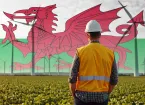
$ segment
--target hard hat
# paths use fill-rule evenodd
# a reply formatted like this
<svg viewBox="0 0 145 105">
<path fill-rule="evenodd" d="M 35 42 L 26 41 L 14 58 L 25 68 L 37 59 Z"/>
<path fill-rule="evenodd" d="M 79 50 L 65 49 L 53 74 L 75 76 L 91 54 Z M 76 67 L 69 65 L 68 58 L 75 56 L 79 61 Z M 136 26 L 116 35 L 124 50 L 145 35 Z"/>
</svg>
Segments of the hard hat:
<svg viewBox="0 0 145 105">
<path fill-rule="evenodd" d="M 87 23 L 86 27 L 85 32 L 101 32 L 102 30 L 100 24 L 95 20 L 91 20 Z"/>
</svg>

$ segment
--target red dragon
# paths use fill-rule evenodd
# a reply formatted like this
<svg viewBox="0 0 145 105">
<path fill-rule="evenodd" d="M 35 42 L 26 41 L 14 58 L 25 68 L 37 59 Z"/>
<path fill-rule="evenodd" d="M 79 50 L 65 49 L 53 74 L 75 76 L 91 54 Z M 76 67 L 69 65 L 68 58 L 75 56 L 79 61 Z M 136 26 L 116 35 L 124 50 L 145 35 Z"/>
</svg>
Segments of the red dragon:
<svg viewBox="0 0 145 105">
<path fill-rule="evenodd" d="M 56 14 L 55 14 L 51 11 L 56 8 L 56 5 L 49 5 L 51 6 L 41 7 L 32 7 L 28 9 L 20 10 L 19 10 L 13 13 L 15 14 L 11 14 L 4 12 L 4 13 L 8 18 L 12 20 L 17 19 L 26 19 L 27 24 L 28 24 L 34 20 L 36 20 L 32 31 L 32 27 L 28 34 L 27 38 L 28 42 L 26 43 L 15 41 L 12 40 L 16 40 L 14 33 L 14 32 L 17 28 L 17 26 L 12 26 L 14 25 L 10 22 L 9 21 L 9 26 L 2 24 L 3 28 L 6 33 L 6 36 L 2 42 L 3 43 L 4 43 L 8 40 L 17 48 L 23 53 L 23 54 L 25 58 L 27 54 L 32 52 L 32 32 L 34 29 L 34 42 L 35 50 L 34 48 L 35 54 L 35 63 L 37 63 L 41 58 L 45 56 L 50 57 L 49 55 L 59 54 L 66 51 L 69 56 L 73 57 L 77 48 L 84 45 L 88 43 L 88 40 L 86 35 L 84 31 L 86 23 L 90 20 L 97 20 L 101 25 L 103 32 L 107 32 L 110 31 L 109 28 L 109 24 L 113 21 L 119 18 L 121 18 L 116 14 L 124 7 L 117 8 L 113 10 L 106 11 L 104 12 L 100 11 L 100 5 L 95 6 L 85 11 L 84 11 L 69 19 L 66 23 L 64 32 L 57 33 L 53 33 L 54 28 L 52 28 L 52 24 L 53 25 L 57 26 L 58 25 L 52 21 L 56 20 L 57 22 Z M 127 52 L 131 52 L 131 51 L 121 46 L 116 46 L 119 41 L 121 37 L 122 36 L 108 35 L 102 35 L 101 40 L 100 38 L 100 43 L 108 47 L 118 53 L 119 57 L 119 59 L 118 63 L 119 67 L 128 70 L 132 68 L 125 66 L 125 64 Z M 124 43 L 134 39 L 135 38 L 137 34 L 135 36 L 134 30 L 138 30 L 134 27 L 135 24 L 137 28 L 139 24 L 144 25 L 144 23 L 139 21 L 143 21 L 143 11 L 136 16 L 132 19 L 137 23 L 133 24 L 131 20 L 128 23 L 120 25 L 116 27 L 116 32 L 123 35 L 125 33 L 124 29 L 128 30 L 128 27 L 131 27 L 127 34 L 120 42 L 120 43 Z M 14 70 L 18 70 L 23 67 L 23 68 L 27 69 L 32 67 L 32 61 L 27 64 L 22 64 L 18 62 L 14 62 Z M 22 13 L 26 16 L 16 16 L 17 13 Z"/>
</svg>

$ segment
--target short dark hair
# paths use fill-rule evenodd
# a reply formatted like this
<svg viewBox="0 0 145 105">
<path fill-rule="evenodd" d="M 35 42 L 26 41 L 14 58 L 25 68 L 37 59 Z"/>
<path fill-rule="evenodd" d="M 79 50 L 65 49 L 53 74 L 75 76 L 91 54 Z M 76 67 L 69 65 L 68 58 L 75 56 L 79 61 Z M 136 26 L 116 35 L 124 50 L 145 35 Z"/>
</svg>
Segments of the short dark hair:
<svg viewBox="0 0 145 105">
<path fill-rule="evenodd" d="M 87 32 L 89 33 L 91 38 L 99 38 L 101 36 L 101 32 Z"/>
</svg>

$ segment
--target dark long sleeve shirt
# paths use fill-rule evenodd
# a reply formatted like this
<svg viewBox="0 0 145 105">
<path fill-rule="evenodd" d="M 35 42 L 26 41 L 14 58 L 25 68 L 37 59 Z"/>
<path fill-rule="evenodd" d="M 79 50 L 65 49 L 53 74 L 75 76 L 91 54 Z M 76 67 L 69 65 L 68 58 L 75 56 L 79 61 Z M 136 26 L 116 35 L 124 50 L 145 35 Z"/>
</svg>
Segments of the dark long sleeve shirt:
<svg viewBox="0 0 145 105">
<path fill-rule="evenodd" d="M 100 103 L 103 102 L 108 99 L 109 95 L 108 92 L 88 92 L 76 91 L 75 93 L 76 97 L 77 97 L 84 102 L 96 102 Z M 78 74 L 79 67 L 80 63 L 79 58 L 77 55 L 75 55 L 71 69 L 71 70 L 68 81 L 70 83 L 76 83 Z M 114 60 L 112 67 L 112 70 L 110 78 L 110 84 L 112 85 L 116 85 L 118 81 L 118 74 L 117 67 L 115 59 Z"/>
</svg>

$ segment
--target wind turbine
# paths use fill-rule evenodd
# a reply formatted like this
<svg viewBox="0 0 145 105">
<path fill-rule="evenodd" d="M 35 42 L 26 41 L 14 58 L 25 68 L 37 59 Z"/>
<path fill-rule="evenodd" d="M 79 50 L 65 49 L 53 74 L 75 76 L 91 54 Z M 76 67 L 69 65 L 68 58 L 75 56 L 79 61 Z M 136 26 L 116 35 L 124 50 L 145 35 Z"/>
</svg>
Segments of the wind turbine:
<svg viewBox="0 0 145 105">
<path fill-rule="evenodd" d="M 135 29 L 134 31 L 135 35 L 134 44 L 135 50 L 134 48 L 135 52 L 135 68 L 134 75 L 135 77 L 139 76 L 139 71 L 138 73 L 139 69 L 139 67 L 138 64 L 139 66 L 138 61 L 138 44 L 136 34 L 137 36 L 137 32 L 136 28 L 137 30 L 136 23 L 145 23 L 145 21 L 135 22 L 132 16 L 129 12 L 125 7 L 126 6 L 122 6 L 124 5 L 119 1 L 118 1 L 125 11 L 131 20 Z M 122 40 L 122 39 L 124 36 L 120 39 Z M 125 34 L 124 33 L 124 35 L 125 35 Z M 119 42 L 120 42 L 120 41 L 119 40 Z"/>
<path fill-rule="evenodd" d="M 58 56 L 57 60 L 58 64 L 58 75 L 60 75 L 59 71 L 60 61 L 61 58 Z"/>
<path fill-rule="evenodd" d="M 45 60 L 46 58 L 44 57 L 46 56 L 42 57 L 44 60 L 44 74 L 45 72 Z"/>
<path fill-rule="evenodd" d="M 35 73 L 35 65 L 34 52 L 35 47 L 34 40 L 35 36 L 34 38 L 34 27 L 35 27 L 45 32 L 48 32 L 40 27 L 36 26 L 35 25 L 35 21 L 40 8 L 41 7 L 39 7 L 33 21 L 33 24 L 27 24 L 25 23 L 12 20 L 13 21 L 24 25 L 31 26 L 32 26 L 32 68 L 31 75 L 34 75 Z M 57 58 L 58 64 L 58 76 L 59 74 L 59 60 L 62 58 Z M 50 58 L 49 60 L 49 74 L 50 72 Z"/>
<path fill-rule="evenodd" d="M 51 61 L 50 57 L 53 55 L 49 54 L 49 75 L 51 75 L 50 72 L 50 59 Z"/>
<path fill-rule="evenodd" d="M 6 68 L 5 64 L 6 66 L 6 61 L 5 61 L 1 59 L 0 60 L 3 61 L 4 67 L 4 74 L 5 72 L 5 66 Z"/>
<path fill-rule="evenodd" d="M 145 57 L 142 65 L 144 66 L 144 71 L 143 75 L 145 75 Z"/>
<path fill-rule="evenodd" d="M 34 18 L 32 26 L 32 66 L 31 75 L 34 75 L 35 73 L 35 60 L 34 55 L 35 51 L 33 50 L 35 50 L 34 37 L 34 26 L 35 22 L 39 9 L 38 9 L 35 17 Z M 40 8 L 40 7 L 39 6 L 39 8 Z"/>
<path fill-rule="evenodd" d="M 58 65 L 57 71 L 58 75 L 60 75 L 60 71 L 59 73 L 60 67 L 59 69 L 60 65 L 60 59 L 63 59 L 58 56 L 57 58 L 51 55 L 51 57 L 52 57 L 58 60 L 55 61 L 58 62 L 57 67 Z"/>
<path fill-rule="evenodd" d="M 14 42 L 16 41 L 17 42 L 21 42 L 22 44 L 22 42 L 17 40 L 13 40 L 11 33 L 10 34 L 11 41 L 10 40 L 8 44 L 7 42 L 7 44 L 2 47 L 4 47 L 10 44 L 11 43 L 12 43 L 12 49 L 11 56 L 12 54 L 11 58 L 12 56 L 11 61 L 11 75 L 13 75 L 14 69 L 13 65 L 14 59 Z M 34 51 L 34 47 L 32 46 L 32 69 L 33 69 L 31 73 L 32 76 L 34 73 L 34 68 L 33 70 L 34 62 L 34 56 L 33 58 L 34 54 L 33 51 L 34 53 L 33 49 Z M 32 34 L 34 34 L 34 31 L 32 27 Z M 21 22 L 14 21 L 14 22 L 21 23 Z M 11 25 L 12 25 L 10 22 L 8 23 Z M 33 41 L 32 42 L 35 40 L 32 38 Z M 33 35 L 32 35 L 33 37 L 35 36 Z M 33 45 L 35 43 L 31 44 Z M 12 21 L 13 21 L 13 20 L 12 19 Z M 24 24 L 25 24 L 25 23 L 24 22 Z M 2 23 L 2 25 L 3 25 L 3 24 Z M 33 26 L 33 25 L 32 24 L 32 26 Z M 16 26 L 15 25 L 15 27 L 16 27 Z"/>
<path fill-rule="evenodd" d="M 35 63 L 34 54 L 35 50 L 34 52 L 35 48 L 34 39 L 35 38 L 34 35 L 34 27 L 35 27 L 45 32 L 48 32 L 49 34 L 49 32 L 45 30 L 38 26 L 35 26 L 36 17 L 37 17 L 39 10 L 41 6 L 39 6 L 39 7 L 33 21 L 33 24 L 27 24 L 25 23 L 12 20 L 13 21 L 17 23 L 18 23 L 28 26 L 32 26 L 32 66 L 31 75 L 34 75 L 35 73 Z"/>
<path fill-rule="evenodd" d="M 64 66 L 69 68 L 69 72 L 70 72 L 71 64 L 67 62 L 65 62 L 62 60 L 59 62 L 64 65 L 66 65 Z"/>
<path fill-rule="evenodd" d="M 13 41 L 18 41 L 16 40 L 12 40 L 12 42 L 10 42 L 3 46 L 4 47 L 10 44 L 11 43 L 12 43 L 12 47 L 11 58 L 11 75 L 13 75 L 14 67 L 13 68 L 14 56 L 14 50 Z M 11 36 L 11 34 L 9 35 Z M 13 37 L 11 37 L 11 38 L 12 38 Z"/>
<path fill-rule="evenodd" d="M 51 74 L 50 71 L 50 57 L 53 55 L 49 54 L 49 60 L 46 59 L 45 56 L 41 58 L 45 59 L 44 60 L 44 73 L 46 73 L 45 68 L 45 60 L 46 60 L 48 64 L 49 74 L 50 75 Z"/>
<path fill-rule="evenodd" d="M 34 39 L 35 41 L 34 37 L 35 39 L 34 34 L 34 27 L 36 27 L 44 31 L 46 30 L 44 30 L 39 27 L 35 26 L 36 17 L 37 17 L 39 10 L 41 6 L 40 5 L 37 11 L 36 10 L 36 15 L 35 16 L 32 24 L 27 24 L 25 23 L 12 20 L 13 21 L 17 23 L 24 24 L 22 25 L 32 26 L 32 59 L 31 57 L 32 61 L 32 66 L 31 75 L 34 75 L 35 73 L 35 59 L 34 57 L 35 53 L 34 55 L 35 51 L 34 52 L 35 48 Z"/>
</svg>

